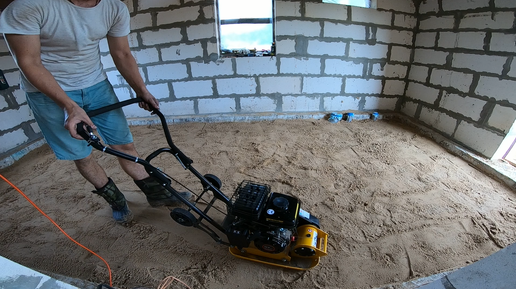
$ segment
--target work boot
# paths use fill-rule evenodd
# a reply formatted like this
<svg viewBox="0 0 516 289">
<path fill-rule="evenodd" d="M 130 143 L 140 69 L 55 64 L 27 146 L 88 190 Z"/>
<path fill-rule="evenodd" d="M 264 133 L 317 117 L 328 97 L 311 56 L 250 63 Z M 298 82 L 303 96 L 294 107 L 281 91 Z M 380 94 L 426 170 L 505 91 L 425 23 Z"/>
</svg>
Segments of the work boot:
<svg viewBox="0 0 516 289">
<path fill-rule="evenodd" d="M 148 203 L 153 207 L 164 206 L 178 206 L 182 202 L 177 198 L 170 192 L 163 187 L 158 181 L 151 177 L 148 177 L 142 180 L 134 181 L 135 183 L 142 191 L 146 195 Z M 188 199 L 191 197 L 191 193 L 187 192 L 180 192 L 179 194 L 186 199 Z"/>
<path fill-rule="evenodd" d="M 109 204 L 112 209 L 112 213 L 113 217 L 117 223 L 124 224 L 130 222 L 133 218 L 133 214 L 128 208 L 126 200 L 124 196 L 117 187 L 110 177 L 108 182 L 103 188 L 92 191 L 92 192 L 99 195 L 105 199 Z"/>
</svg>

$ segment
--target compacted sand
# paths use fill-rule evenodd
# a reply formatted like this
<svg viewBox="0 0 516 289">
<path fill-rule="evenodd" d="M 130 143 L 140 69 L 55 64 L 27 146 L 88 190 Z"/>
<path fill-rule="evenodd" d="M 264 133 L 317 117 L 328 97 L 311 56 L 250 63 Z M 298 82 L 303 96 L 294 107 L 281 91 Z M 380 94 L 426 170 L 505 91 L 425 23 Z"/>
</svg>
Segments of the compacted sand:
<svg viewBox="0 0 516 289">
<path fill-rule="evenodd" d="M 321 264 L 309 271 L 294 271 L 234 258 L 226 246 L 215 243 L 208 235 L 196 229 L 180 226 L 169 217 L 169 208 L 151 208 L 130 178 L 121 171 L 115 157 L 95 151 L 101 164 L 125 194 L 135 215 L 133 224 L 126 227 L 113 223 L 108 205 L 99 197 L 91 193 L 92 188 L 75 170 L 72 162 L 58 161 L 46 145 L 30 153 L 12 166 L 0 172 L 22 190 L 72 237 L 104 258 L 110 265 L 113 276 L 113 285 L 119 288 L 155 287 L 167 276 L 177 277 L 192 288 L 373 288 L 464 266 L 488 255 L 516 241 L 516 196 L 514 192 L 478 171 L 413 130 L 394 121 L 371 121 L 333 124 L 323 120 L 278 120 L 250 123 L 186 123 L 169 125 L 175 142 L 194 162 L 194 166 L 199 172 L 217 175 L 223 182 L 222 190 L 230 197 L 241 181 L 246 180 L 269 184 L 274 191 L 295 196 L 302 200 L 302 208 L 320 218 L 322 229 L 329 234 L 329 255 L 321 259 Z M 104 263 L 69 240 L 7 183 L 0 181 L 0 255 L 34 269 L 101 283 L 109 282 L 108 272 Z M 137 148 L 143 157 L 159 148 L 167 146 L 160 126 L 140 126 L 132 128 Z M 195 191 L 201 186 L 169 154 L 156 159 L 154 164 Z M 176 283 L 169 288 L 187 288 Z"/>
</svg>

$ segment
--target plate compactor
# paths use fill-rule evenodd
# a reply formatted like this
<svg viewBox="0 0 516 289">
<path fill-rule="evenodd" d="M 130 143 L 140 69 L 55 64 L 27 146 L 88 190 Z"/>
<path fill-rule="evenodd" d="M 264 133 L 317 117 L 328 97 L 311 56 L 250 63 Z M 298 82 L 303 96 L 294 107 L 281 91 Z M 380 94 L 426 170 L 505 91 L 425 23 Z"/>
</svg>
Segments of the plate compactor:
<svg viewBox="0 0 516 289">
<path fill-rule="evenodd" d="M 156 150 L 144 160 L 104 146 L 89 126 L 84 123 L 80 123 L 77 128 L 77 132 L 94 148 L 109 154 L 143 165 L 148 173 L 157 180 L 188 208 L 177 207 L 171 210 L 170 215 L 176 222 L 184 226 L 197 228 L 208 234 L 218 243 L 229 246 L 230 253 L 239 258 L 286 268 L 301 270 L 311 269 L 319 263 L 320 257 L 327 255 L 328 234 L 321 230 L 319 220 L 301 208 L 301 203 L 298 198 L 280 193 L 272 192 L 269 185 L 246 180 L 240 183 L 231 198 L 227 196 L 220 190 L 222 185 L 220 179 L 214 175 L 208 174 L 203 175 L 192 167 L 193 161 L 175 146 L 170 135 L 166 120 L 162 113 L 156 109 L 151 112 L 159 117 L 169 147 Z M 172 154 L 183 167 L 197 177 L 201 183 L 203 190 L 197 194 L 183 186 L 195 195 L 191 200 L 185 199 L 179 192 L 171 186 L 173 180 L 180 183 L 155 166 L 151 165 L 151 161 L 162 153 Z M 98 109 L 87 113 L 91 117 L 131 104 L 141 102 L 141 98 L 134 98 Z M 217 221 L 211 217 L 210 210 L 215 209 L 218 202 L 222 202 L 224 208 L 222 221 Z M 225 238 L 220 237 L 221 232 Z"/>
</svg>

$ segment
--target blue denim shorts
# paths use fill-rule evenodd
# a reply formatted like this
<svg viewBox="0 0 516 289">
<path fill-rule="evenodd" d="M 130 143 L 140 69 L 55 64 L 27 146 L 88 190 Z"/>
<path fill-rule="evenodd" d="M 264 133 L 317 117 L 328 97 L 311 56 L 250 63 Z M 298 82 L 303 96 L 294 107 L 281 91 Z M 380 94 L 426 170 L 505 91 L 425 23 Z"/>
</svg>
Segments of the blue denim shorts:
<svg viewBox="0 0 516 289">
<path fill-rule="evenodd" d="M 38 92 L 28 92 L 26 94 L 28 103 L 41 130 L 46 140 L 58 159 L 65 160 L 80 160 L 90 155 L 92 150 L 85 140 L 78 140 L 71 137 L 68 130 L 64 128 L 65 119 L 64 110 L 53 101 L 42 93 Z M 105 145 L 121 145 L 128 144 L 133 142 L 133 138 L 128 126 L 123 110 L 120 108 L 90 118 L 97 127 L 97 133 Z M 70 91 L 66 91 L 66 94 L 87 112 L 108 105 L 116 103 L 119 101 L 115 94 L 112 86 L 107 79 L 90 87 L 83 89 Z"/>
</svg>

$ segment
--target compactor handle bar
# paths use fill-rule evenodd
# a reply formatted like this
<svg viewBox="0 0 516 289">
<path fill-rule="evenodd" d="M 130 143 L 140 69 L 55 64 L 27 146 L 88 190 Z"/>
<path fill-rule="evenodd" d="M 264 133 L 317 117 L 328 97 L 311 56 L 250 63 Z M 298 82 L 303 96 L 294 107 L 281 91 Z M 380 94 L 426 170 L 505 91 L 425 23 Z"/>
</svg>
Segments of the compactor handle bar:
<svg viewBox="0 0 516 289">
<path fill-rule="evenodd" d="M 167 126 L 165 116 L 158 110 L 153 108 L 152 113 L 159 117 L 164 131 L 167 142 L 170 148 L 165 148 L 155 152 L 147 157 L 146 161 L 148 162 L 161 153 L 166 151 L 172 153 L 185 168 L 191 165 L 194 162 L 189 158 L 178 148 L 174 144 Z M 104 151 L 108 149 L 101 145 L 97 137 L 93 135 L 91 128 L 83 122 L 82 122 L 77 125 L 77 133 L 86 140 L 91 145 L 97 149 Z M 94 110 L 87 113 L 90 118 L 100 114 L 135 103 L 144 102 L 143 98 L 133 98 Z M 116 156 L 138 162 L 131 156 L 128 158 L 120 154 L 114 153 Z M 86 130 L 83 128 L 86 127 Z"/>
</svg>

